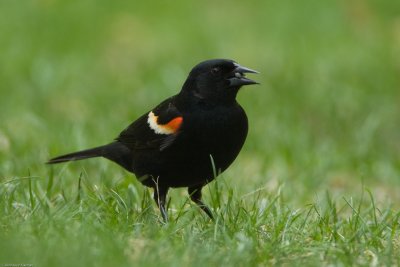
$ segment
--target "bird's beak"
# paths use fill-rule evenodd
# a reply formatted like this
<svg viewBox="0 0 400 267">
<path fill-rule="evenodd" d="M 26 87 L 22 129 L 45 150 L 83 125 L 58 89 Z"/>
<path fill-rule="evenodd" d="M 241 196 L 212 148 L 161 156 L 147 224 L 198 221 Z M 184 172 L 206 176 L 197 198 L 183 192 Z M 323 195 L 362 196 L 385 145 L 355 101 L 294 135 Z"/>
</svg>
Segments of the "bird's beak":
<svg viewBox="0 0 400 267">
<path fill-rule="evenodd" d="M 235 68 L 231 73 L 231 74 L 228 79 L 230 83 L 230 86 L 234 87 L 246 85 L 255 84 L 259 84 L 259 83 L 253 80 L 246 78 L 244 74 L 247 73 L 253 73 L 258 74 L 259 72 L 243 66 L 238 65 L 240 64 L 235 63 Z"/>
</svg>

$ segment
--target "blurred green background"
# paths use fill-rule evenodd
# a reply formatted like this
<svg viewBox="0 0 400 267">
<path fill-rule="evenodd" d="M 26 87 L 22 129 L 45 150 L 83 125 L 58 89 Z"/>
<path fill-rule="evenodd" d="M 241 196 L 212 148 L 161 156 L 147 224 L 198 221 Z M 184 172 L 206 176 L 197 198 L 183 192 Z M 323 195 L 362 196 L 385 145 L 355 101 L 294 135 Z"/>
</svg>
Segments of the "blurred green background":
<svg viewBox="0 0 400 267">
<path fill-rule="evenodd" d="M 386 0 L 318 0 L 200 1 L 64 1 L 50 0 L 22 1 L 0 0 L 0 182 L 28 176 L 38 177 L 35 182 L 45 187 L 50 173 L 55 173 L 54 184 L 68 196 L 76 193 L 77 179 L 82 171 L 93 184 L 111 186 L 122 181 L 128 185 L 134 178 L 112 163 L 99 159 L 50 168 L 42 164 L 52 156 L 102 144 L 110 141 L 132 121 L 167 97 L 178 92 L 191 68 L 200 61 L 212 58 L 229 58 L 262 73 L 253 77 L 262 84 L 244 88 L 239 94 L 239 100 L 249 116 L 250 130 L 247 142 L 237 161 L 222 177 L 240 194 L 246 194 L 260 188 L 273 192 L 280 186 L 287 202 L 296 207 L 302 207 L 328 191 L 335 197 L 358 197 L 365 187 L 370 189 L 379 205 L 400 207 L 400 28 L 400 1 Z M 185 195 L 185 190 L 176 190 L 171 194 L 174 201 Z"/>
<path fill-rule="evenodd" d="M 296 192 L 295 201 L 309 200 L 318 190 L 357 191 L 362 181 L 373 189 L 400 200 L 397 190 L 400 185 L 400 87 L 400 2 L 396 1 L 239 1 L 158 1 L 150 3 L 139 1 L 64 1 L 47 0 L 20 2 L 2 0 L 0 6 L 0 81 L 0 174 L 2 179 L 28 175 L 45 176 L 49 168 L 42 164 L 51 156 L 108 142 L 133 120 L 165 98 L 178 92 L 189 70 L 200 61 L 211 58 L 229 58 L 262 72 L 256 78 L 262 85 L 245 88 L 239 95 L 239 100 L 246 110 L 250 121 L 250 131 L 247 143 L 239 159 L 226 174 L 232 184 L 246 191 L 259 186 L 285 183 L 287 190 Z M 109 169 L 105 161 L 95 160 L 78 165 L 95 176 L 96 169 Z M 113 166 L 111 173 L 120 169 Z"/>
</svg>

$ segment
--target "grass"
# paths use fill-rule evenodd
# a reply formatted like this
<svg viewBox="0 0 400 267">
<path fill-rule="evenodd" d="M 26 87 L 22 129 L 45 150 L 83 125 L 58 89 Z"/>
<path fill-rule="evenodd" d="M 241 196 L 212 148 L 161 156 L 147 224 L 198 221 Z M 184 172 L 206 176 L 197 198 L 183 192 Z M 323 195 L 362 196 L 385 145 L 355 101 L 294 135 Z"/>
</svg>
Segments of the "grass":
<svg viewBox="0 0 400 267">
<path fill-rule="evenodd" d="M 400 241 L 398 231 L 400 213 L 388 207 L 383 210 L 378 209 L 372 194 L 365 190 L 361 192 L 361 199 L 343 198 L 335 201 L 328 194 L 321 199 L 300 209 L 293 209 L 286 204 L 282 193 L 284 186 L 274 195 L 259 190 L 240 196 L 226 183 L 217 182 L 210 186 L 208 202 L 212 204 L 217 217 L 215 222 L 211 222 L 195 207 L 182 200 L 172 207 L 173 219 L 166 225 L 160 223 L 159 213 L 154 209 L 150 193 L 134 182 L 127 185 L 117 184 L 110 188 L 103 186 L 98 187 L 83 178 L 74 196 L 66 197 L 61 193 L 51 194 L 52 189 L 61 192 L 63 188 L 40 188 L 37 183 L 31 183 L 34 178 L 16 180 L 2 186 L 4 191 L 2 224 L 5 229 L 1 235 L 5 245 L 2 250 L 3 261 L 35 264 L 41 266 L 59 265 L 64 266 L 126 266 L 139 264 L 169 266 L 203 266 L 205 262 L 214 265 L 252 265 L 291 264 L 319 265 L 323 263 L 371 265 L 397 265 Z M 34 185 L 31 192 L 29 184 Z"/>
<path fill-rule="evenodd" d="M 194 2 L 184 1 L 147 3 L 98 1 L 65 2 L 49 0 L 19 2 L 0 0 L 0 81 L 0 264 L 32 264 L 36 266 L 183 266 L 322 265 L 397 266 L 400 260 L 399 218 L 400 214 L 400 148 L 399 99 L 400 42 L 399 3 L 390 0 L 376 1 L 280 1 L 274 0 L 246 2 L 210 1 Z M 190 203 L 184 189 L 171 190 L 169 208 L 171 222 L 163 226 L 149 190 L 144 188 L 129 174 L 114 164 L 98 159 L 50 167 L 42 164 L 52 156 L 108 142 L 133 120 L 165 98 L 177 92 L 191 67 L 199 61 L 214 57 L 231 58 L 262 73 L 255 78 L 263 85 L 246 88 L 239 93 L 239 100 L 250 119 L 250 132 L 244 148 L 236 162 L 217 180 L 204 189 L 205 201 L 212 207 L 217 219 L 213 223 L 195 206 Z"/>
</svg>

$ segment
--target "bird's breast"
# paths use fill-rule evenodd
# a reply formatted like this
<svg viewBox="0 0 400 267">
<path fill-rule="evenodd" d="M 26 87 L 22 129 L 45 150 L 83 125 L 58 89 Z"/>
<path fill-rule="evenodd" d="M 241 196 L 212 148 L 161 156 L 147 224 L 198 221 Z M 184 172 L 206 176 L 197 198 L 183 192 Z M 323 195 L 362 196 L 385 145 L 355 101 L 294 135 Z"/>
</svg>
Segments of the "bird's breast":
<svg viewBox="0 0 400 267">
<path fill-rule="evenodd" d="M 246 114 L 240 106 L 236 106 L 228 108 L 220 107 L 214 110 L 210 110 L 188 114 L 187 118 L 184 117 L 184 124 L 182 128 L 182 140 L 181 147 L 185 151 L 188 158 L 194 159 L 199 163 L 210 164 L 210 160 L 211 156 L 217 169 L 225 170 L 233 161 L 237 156 L 241 149 L 246 139 L 248 128 L 248 123 Z"/>
</svg>

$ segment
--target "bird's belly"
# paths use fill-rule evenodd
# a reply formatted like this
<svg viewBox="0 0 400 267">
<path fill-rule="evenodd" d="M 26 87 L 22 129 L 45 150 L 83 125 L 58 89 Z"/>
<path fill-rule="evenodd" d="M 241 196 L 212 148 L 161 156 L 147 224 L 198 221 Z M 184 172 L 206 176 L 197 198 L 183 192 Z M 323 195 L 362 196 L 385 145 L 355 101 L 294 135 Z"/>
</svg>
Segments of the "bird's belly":
<svg viewBox="0 0 400 267">
<path fill-rule="evenodd" d="M 191 153 L 173 154 L 166 157 L 162 157 L 158 159 L 154 156 L 152 166 L 146 165 L 150 162 L 147 161 L 143 171 L 138 176 L 143 177 L 143 174 L 147 174 L 146 179 L 142 180 L 141 182 L 149 186 L 153 186 L 155 181 L 160 184 L 164 184 L 170 187 L 185 187 L 203 184 L 206 184 L 214 179 L 232 163 L 238 154 L 239 151 L 232 153 L 228 156 L 217 152 L 208 151 L 204 150 Z M 149 179 L 152 181 L 145 181 Z"/>
<path fill-rule="evenodd" d="M 152 155 L 138 157 L 136 161 L 135 174 L 139 177 L 146 177 L 140 181 L 145 185 L 153 187 L 155 182 L 171 187 L 185 187 L 203 184 L 206 184 L 211 181 L 228 167 L 236 158 L 244 142 L 245 134 L 238 138 L 214 137 L 213 140 L 197 139 L 190 139 L 190 142 L 181 142 L 164 151 L 156 151 Z"/>
</svg>

